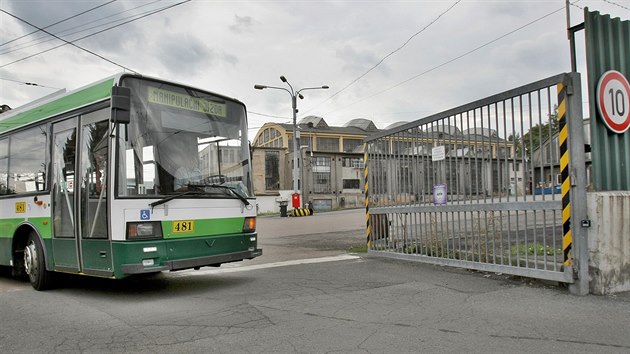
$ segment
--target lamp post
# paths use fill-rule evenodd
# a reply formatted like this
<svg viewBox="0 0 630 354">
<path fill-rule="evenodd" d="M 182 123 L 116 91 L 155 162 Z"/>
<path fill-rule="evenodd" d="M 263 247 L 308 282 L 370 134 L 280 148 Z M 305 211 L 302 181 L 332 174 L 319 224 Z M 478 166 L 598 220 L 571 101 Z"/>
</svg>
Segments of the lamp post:
<svg viewBox="0 0 630 354">
<path fill-rule="evenodd" d="M 300 173 L 301 187 L 301 192 L 302 196 L 304 196 L 306 183 L 304 171 L 305 169 L 305 157 L 303 151 L 304 149 L 308 149 L 311 147 L 303 145 L 299 147 L 300 155 L 301 164 L 300 165 L 301 169 Z M 305 197 L 303 197 L 302 200 L 302 205 L 304 208 L 305 204 Z M 312 150 L 311 153 L 312 155 Z"/>
<path fill-rule="evenodd" d="M 256 84 L 254 88 L 259 90 L 268 89 L 273 89 L 284 90 L 290 94 L 292 101 L 293 135 L 293 186 L 294 194 L 298 194 L 298 157 L 299 149 L 297 141 L 297 121 L 296 123 L 298 109 L 297 108 L 297 98 L 304 99 L 304 97 L 301 93 L 302 91 L 318 89 L 328 89 L 329 87 L 325 85 L 318 87 L 310 87 L 302 88 L 298 90 L 294 90 L 292 86 L 284 76 L 280 76 L 280 80 L 288 85 L 289 89 L 282 87 L 269 86 Z"/>
</svg>

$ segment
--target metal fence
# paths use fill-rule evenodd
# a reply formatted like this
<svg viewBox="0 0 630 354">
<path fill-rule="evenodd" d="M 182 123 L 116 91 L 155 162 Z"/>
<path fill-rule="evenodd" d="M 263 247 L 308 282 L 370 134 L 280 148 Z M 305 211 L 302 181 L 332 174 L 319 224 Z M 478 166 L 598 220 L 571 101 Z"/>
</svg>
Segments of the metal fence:
<svg viewBox="0 0 630 354">
<path fill-rule="evenodd" d="M 398 258 L 534 277 L 571 283 L 574 279 L 567 260 L 570 255 L 570 236 L 563 227 L 568 211 L 563 199 L 562 185 L 561 160 L 560 131 L 565 108 L 559 105 L 560 90 L 570 81 L 569 74 L 562 74 L 375 134 L 365 139 L 366 197 L 368 248 L 370 255 Z M 582 124 L 582 116 L 570 118 Z"/>
</svg>

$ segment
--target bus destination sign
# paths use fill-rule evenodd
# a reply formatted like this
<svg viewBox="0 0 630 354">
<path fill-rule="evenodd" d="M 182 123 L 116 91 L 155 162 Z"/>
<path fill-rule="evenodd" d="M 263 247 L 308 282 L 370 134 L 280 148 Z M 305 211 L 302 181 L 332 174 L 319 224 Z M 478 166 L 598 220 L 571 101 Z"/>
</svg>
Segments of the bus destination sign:
<svg viewBox="0 0 630 354">
<path fill-rule="evenodd" d="M 223 103 L 219 103 L 208 100 L 202 98 L 194 97 L 170 91 L 164 90 L 149 86 L 148 89 L 148 102 L 176 108 L 222 117 L 226 117 L 226 105 Z"/>
</svg>

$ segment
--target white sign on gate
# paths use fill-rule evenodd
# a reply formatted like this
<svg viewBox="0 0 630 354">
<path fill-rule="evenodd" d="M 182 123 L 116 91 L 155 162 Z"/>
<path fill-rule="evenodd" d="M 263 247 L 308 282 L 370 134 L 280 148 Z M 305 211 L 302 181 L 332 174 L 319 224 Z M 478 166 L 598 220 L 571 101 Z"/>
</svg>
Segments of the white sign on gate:
<svg viewBox="0 0 630 354">
<path fill-rule="evenodd" d="M 438 146 L 432 148 L 432 161 L 440 161 L 445 160 L 446 154 L 445 150 L 445 146 Z"/>
<path fill-rule="evenodd" d="M 603 120 L 609 129 L 616 133 L 623 134 L 630 126 L 630 84 L 623 74 L 615 70 L 611 70 L 604 73 L 599 80 L 597 88 L 597 104 L 598 110 Z"/>
</svg>

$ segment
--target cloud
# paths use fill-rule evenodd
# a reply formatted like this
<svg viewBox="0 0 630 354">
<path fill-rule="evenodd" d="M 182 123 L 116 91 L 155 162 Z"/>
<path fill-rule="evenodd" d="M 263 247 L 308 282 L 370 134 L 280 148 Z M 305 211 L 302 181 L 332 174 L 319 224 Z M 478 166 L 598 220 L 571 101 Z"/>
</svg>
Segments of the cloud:
<svg viewBox="0 0 630 354">
<path fill-rule="evenodd" d="M 198 39 L 188 34 L 164 35 L 155 43 L 157 47 L 157 58 L 162 65 L 171 71 L 188 76 L 200 72 L 205 64 L 212 62 L 217 59 L 217 54 Z"/>
<path fill-rule="evenodd" d="M 462 1 L 380 65 L 337 96 L 327 99 L 364 73 L 445 11 L 456 1 L 244 1 L 193 1 L 83 40 L 79 44 L 107 58 L 145 74 L 185 83 L 240 99 L 252 111 L 274 116 L 290 117 L 290 101 L 285 92 L 253 90 L 256 83 L 289 88 L 278 79 L 284 74 L 296 88 L 329 85 L 329 90 L 307 91 L 305 99 L 299 101 L 300 115 L 322 115 L 330 125 L 339 125 L 358 117 L 372 119 L 379 128 L 400 120 L 412 120 L 569 70 L 568 66 L 569 54 L 564 10 L 495 42 L 489 42 L 565 5 L 563 1 L 506 0 L 502 1 Z M 76 88 L 121 71 L 121 68 L 71 47 L 67 46 L 0 69 L 0 75 L 54 87 Z M 59 0 L 0 0 L 0 7 L 41 26 L 49 24 L 102 4 L 107 1 Z M 92 12 L 52 28 L 59 31 L 117 14 L 109 20 L 126 16 L 138 16 L 148 11 L 177 3 L 177 0 L 128 0 L 114 2 Z M 0 80 L 0 99 L 14 107 L 52 91 Z M 32 30 L 1 14 L 0 43 Z M 628 19 L 628 11 L 602 1 L 582 0 L 580 6 Z M 47 48 L 58 40 L 6 55 L 0 46 L 0 65 Z M 581 9 L 572 6 L 572 26 L 581 22 Z M 272 118 L 250 117 L 259 126 Z"/>
<path fill-rule="evenodd" d="M 233 66 L 238 63 L 238 57 L 220 50 L 210 48 L 207 44 L 203 42 L 198 38 L 186 33 L 175 34 L 163 36 L 154 44 L 157 49 L 155 52 L 158 60 L 167 70 L 177 75 L 192 76 L 206 73 L 208 67 L 222 66 L 226 64 Z"/>
<path fill-rule="evenodd" d="M 238 34 L 246 32 L 251 32 L 251 28 L 253 25 L 253 21 L 252 17 L 248 16 L 242 16 L 234 15 L 235 21 L 235 23 L 229 26 L 229 29 L 233 32 Z"/>
<path fill-rule="evenodd" d="M 379 59 L 373 51 L 368 49 L 357 49 L 354 45 L 348 44 L 336 50 L 336 56 L 343 63 L 341 67 L 342 71 L 347 72 L 353 75 L 361 74 L 371 68 Z"/>
</svg>

